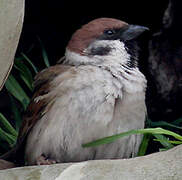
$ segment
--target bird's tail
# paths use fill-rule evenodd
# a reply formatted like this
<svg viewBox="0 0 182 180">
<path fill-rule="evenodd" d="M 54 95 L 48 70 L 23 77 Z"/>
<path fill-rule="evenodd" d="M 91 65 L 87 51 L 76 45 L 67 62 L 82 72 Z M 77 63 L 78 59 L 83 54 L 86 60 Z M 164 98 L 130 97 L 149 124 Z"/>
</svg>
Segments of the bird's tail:
<svg viewBox="0 0 182 180">
<path fill-rule="evenodd" d="M 21 166 L 24 164 L 24 152 L 23 154 L 22 147 L 21 149 L 18 145 L 14 145 L 16 146 L 11 149 L 11 150 L 0 156 L 0 164 L 0 170 L 2 165 L 2 163 L 1 162 L 5 162 L 4 161 L 11 163 L 14 163 L 16 167 Z M 2 169 L 6 169 L 4 168 L 2 168 Z M 2 161 L 1 160 L 5 160 L 3 161 Z"/>
<path fill-rule="evenodd" d="M 15 156 L 17 151 L 17 146 L 16 146 L 4 154 L 0 156 L 0 159 L 7 160 L 9 161 L 14 159 Z"/>
</svg>

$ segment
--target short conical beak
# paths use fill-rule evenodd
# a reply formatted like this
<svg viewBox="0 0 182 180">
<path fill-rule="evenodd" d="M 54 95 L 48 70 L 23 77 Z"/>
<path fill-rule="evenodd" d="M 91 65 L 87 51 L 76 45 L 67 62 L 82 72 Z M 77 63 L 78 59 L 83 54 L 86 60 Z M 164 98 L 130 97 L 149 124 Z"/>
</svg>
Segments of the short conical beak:
<svg viewBox="0 0 182 180">
<path fill-rule="evenodd" d="M 131 40 L 136 38 L 144 32 L 147 31 L 149 31 L 149 28 L 143 26 L 135 25 L 129 25 L 129 27 L 122 33 L 122 37 L 121 37 L 123 41 L 126 41 Z"/>
</svg>

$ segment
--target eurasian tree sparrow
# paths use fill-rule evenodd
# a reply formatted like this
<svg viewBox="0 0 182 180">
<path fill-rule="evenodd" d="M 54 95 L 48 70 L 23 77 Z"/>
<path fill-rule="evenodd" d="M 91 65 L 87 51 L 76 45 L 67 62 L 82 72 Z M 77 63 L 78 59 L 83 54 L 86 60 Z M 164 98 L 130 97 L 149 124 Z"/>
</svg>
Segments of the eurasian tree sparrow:
<svg viewBox="0 0 182 180">
<path fill-rule="evenodd" d="M 35 77 L 35 93 L 27 110 L 19 136 L 17 144 L 21 144 L 26 141 L 25 148 L 25 158 L 29 165 L 40 164 L 47 164 L 55 162 L 73 162 L 97 159 L 107 159 L 128 158 L 137 154 L 142 136 L 140 135 L 134 135 L 122 138 L 112 143 L 95 147 L 87 148 L 83 148 L 82 144 L 119 133 L 134 129 L 144 128 L 144 124 L 146 112 L 145 100 L 146 80 L 144 76 L 139 70 L 137 66 L 138 59 L 136 42 L 139 35 L 148 28 L 136 25 L 130 25 L 120 20 L 109 18 L 100 18 L 94 20 L 83 26 L 74 33 L 67 46 L 63 65 L 58 64 L 42 71 Z"/>
</svg>

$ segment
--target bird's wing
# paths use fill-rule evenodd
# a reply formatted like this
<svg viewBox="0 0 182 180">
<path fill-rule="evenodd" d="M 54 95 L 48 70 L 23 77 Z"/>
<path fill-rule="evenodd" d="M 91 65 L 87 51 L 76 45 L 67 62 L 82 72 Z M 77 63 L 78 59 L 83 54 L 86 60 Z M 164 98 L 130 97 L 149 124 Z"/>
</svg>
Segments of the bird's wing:
<svg viewBox="0 0 182 180">
<path fill-rule="evenodd" d="M 23 120 L 19 133 L 17 144 L 21 144 L 31 129 L 40 118 L 41 117 L 41 113 L 43 109 L 47 104 L 46 98 L 45 100 L 41 100 L 37 102 L 35 102 L 35 98 L 36 98 L 42 95 L 49 93 L 50 89 L 50 84 L 53 79 L 57 76 L 63 73 L 72 67 L 69 66 L 57 65 L 48 68 L 38 73 L 35 78 L 34 85 L 35 88 L 34 91 L 35 92 L 31 101 L 27 109 L 23 118 Z"/>
<path fill-rule="evenodd" d="M 37 102 L 34 101 L 35 98 L 48 93 L 50 91 L 49 87 L 52 80 L 57 76 L 65 72 L 72 67 L 70 66 L 57 65 L 46 69 L 42 71 L 36 75 L 34 84 L 35 88 L 35 92 L 31 101 L 24 116 L 22 124 L 19 131 L 19 135 L 18 136 L 16 145 L 9 151 L 1 156 L 0 155 L 0 159 L 8 160 L 12 161 L 16 160 L 17 161 L 21 161 L 22 159 L 22 146 L 27 135 L 31 129 L 35 124 L 41 117 L 41 113 L 43 109 L 47 104 L 47 103 L 46 99 L 41 101 Z M 23 162 L 18 162 L 21 163 Z"/>
<path fill-rule="evenodd" d="M 34 125 L 39 120 L 43 117 L 47 120 L 46 124 L 49 124 L 49 121 L 62 122 L 59 126 L 59 131 L 61 131 L 61 126 L 66 123 L 70 123 L 70 126 L 78 126 L 80 125 L 75 123 L 79 121 L 89 123 L 95 122 L 102 127 L 104 123 L 107 127 L 107 124 L 111 121 L 113 116 L 115 103 L 115 98 L 122 97 L 121 90 L 121 85 L 116 82 L 112 82 L 112 77 L 109 72 L 105 72 L 97 68 L 90 66 L 88 68 L 82 67 L 78 67 L 57 65 L 39 73 L 35 81 L 35 93 L 31 102 L 27 110 L 19 136 L 18 142 L 21 142 L 26 136 Z M 61 121 L 57 120 L 61 118 Z M 57 128 L 55 125 L 53 128 Z"/>
</svg>

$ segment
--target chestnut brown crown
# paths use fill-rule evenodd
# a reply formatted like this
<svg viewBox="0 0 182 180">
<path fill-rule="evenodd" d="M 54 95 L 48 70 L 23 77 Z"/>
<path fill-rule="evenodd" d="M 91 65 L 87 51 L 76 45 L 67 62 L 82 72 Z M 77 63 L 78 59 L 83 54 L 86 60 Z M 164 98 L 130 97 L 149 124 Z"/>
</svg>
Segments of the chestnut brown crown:
<svg viewBox="0 0 182 180">
<path fill-rule="evenodd" d="M 82 54 L 85 48 L 87 48 L 90 43 L 102 35 L 105 30 L 110 29 L 120 29 L 128 26 L 129 25 L 125 22 L 117 19 L 109 18 L 99 18 L 89 22 L 88 24 L 84 25 L 72 35 L 72 37 L 68 44 L 67 48 L 72 51 L 77 53 Z"/>
</svg>

